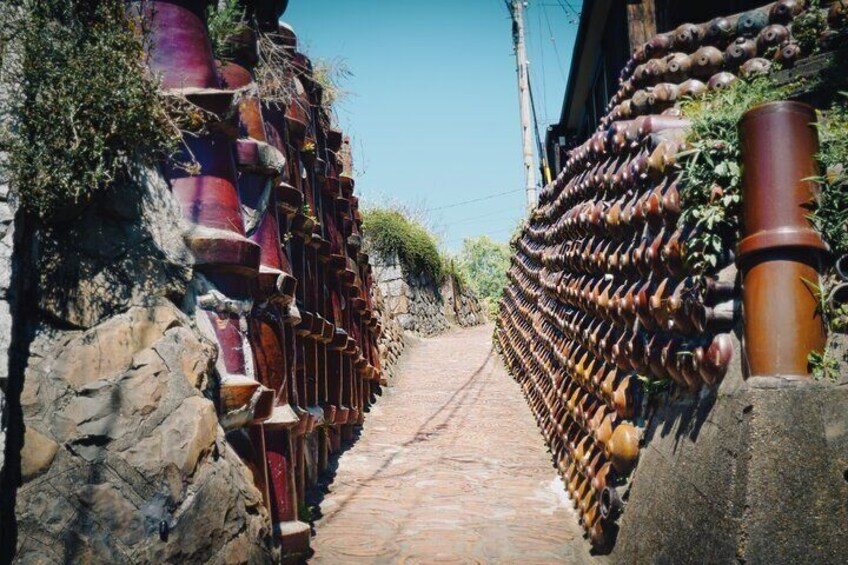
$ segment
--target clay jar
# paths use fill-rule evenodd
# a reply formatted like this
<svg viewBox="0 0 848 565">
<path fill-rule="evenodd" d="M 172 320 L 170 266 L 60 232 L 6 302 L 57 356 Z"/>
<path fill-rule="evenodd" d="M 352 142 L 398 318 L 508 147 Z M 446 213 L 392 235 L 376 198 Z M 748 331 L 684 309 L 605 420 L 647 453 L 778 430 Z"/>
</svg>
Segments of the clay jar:
<svg viewBox="0 0 848 565">
<path fill-rule="evenodd" d="M 708 85 L 709 90 L 715 91 L 724 89 L 738 80 L 734 74 L 727 72 L 720 72 L 715 75 L 709 80 Z"/>
<path fill-rule="evenodd" d="M 688 54 L 680 52 L 668 56 L 665 66 L 666 71 L 664 78 L 667 82 L 679 83 L 688 79 L 691 67 L 691 60 Z"/>
<path fill-rule="evenodd" d="M 720 48 L 726 47 L 734 38 L 736 30 L 728 18 L 718 17 L 712 20 L 706 25 L 705 34 L 705 42 Z"/>
<path fill-rule="evenodd" d="M 756 40 L 758 51 L 764 54 L 768 53 L 772 49 L 777 48 L 789 39 L 790 34 L 788 30 L 785 26 L 778 24 L 772 24 L 762 29 L 758 35 Z"/>
<path fill-rule="evenodd" d="M 804 10 L 804 0 L 779 0 L 769 9 L 769 21 L 773 23 L 785 25 L 789 23 L 799 14 Z"/>
<path fill-rule="evenodd" d="M 620 423 L 615 429 L 609 441 L 606 445 L 605 451 L 608 458 L 617 472 L 621 474 L 626 474 L 630 472 L 635 465 L 639 454 L 640 431 L 630 423 Z"/>
<path fill-rule="evenodd" d="M 760 10 L 753 10 L 740 15 L 737 21 L 737 35 L 745 37 L 755 37 L 768 23 L 769 18 L 768 13 Z"/>
<path fill-rule="evenodd" d="M 698 48 L 703 38 L 703 33 L 700 27 L 693 24 L 687 23 L 681 25 L 673 31 L 673 48 L 680 51 L 692 51 Z"/>
<path fill-rule="evenodd" d="M 702 78 L 707 78 L 711 76 L 722 68 L 724 61 L 724 56 L 722 52 L 715 47 L 710 46 L 706 46 L 699 49 L 691 56 L 692 66 L 692 73 L 695 77 Z"/>
<path fill-rule="evenodd" d="M 746 37 L 738 37 L 735 41 L 728 46 L 725 52 L 725 59 L 728 66 L 734 68 L 740 66 L 747 60 L 757 56 L 757 46 L 754 40 Z"/>
</svg>

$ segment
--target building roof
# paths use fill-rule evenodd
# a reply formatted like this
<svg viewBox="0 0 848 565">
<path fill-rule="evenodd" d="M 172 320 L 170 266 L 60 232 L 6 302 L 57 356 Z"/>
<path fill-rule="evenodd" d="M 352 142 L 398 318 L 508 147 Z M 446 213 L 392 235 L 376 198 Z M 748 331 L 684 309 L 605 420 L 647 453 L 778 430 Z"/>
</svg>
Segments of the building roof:
<svg viewBox="0 0 848 565">
<path fill-rule="evenodd" d="M 555 127 L 559 130 L 577 129 L 580 124 L 583 108 L 582 102 L 585 98 L 590 87 L 597 58 L 597 51 L 600 45 L 609 11 L 614 0 L 584 0 L 569 73 L 568 81 L 560 117 L 560 123 Z M 578 104 L 573 104 L 574 100 L 579 100 Z M 629 41 L 629 38 L 622 38 L 623 41 Z"/>
</svg>

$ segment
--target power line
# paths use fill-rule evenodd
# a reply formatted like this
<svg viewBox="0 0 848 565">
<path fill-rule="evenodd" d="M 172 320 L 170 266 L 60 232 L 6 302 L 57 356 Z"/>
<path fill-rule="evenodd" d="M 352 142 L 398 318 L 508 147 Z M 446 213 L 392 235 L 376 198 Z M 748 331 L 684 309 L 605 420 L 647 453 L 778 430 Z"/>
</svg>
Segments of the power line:
<svg viewBox="0 0 848 565">
<path fill-rule="evenodd" d="M 551 42 L 558 62 L 557 66 L 560 72 L 563 81 L 567 83 L 567 80 L 564 69 L 563 60 L 559 52 L 556 40 L 548 14 L 546 10 L 545 5 L 542 5 L 542 10 L 544 14 L 547 24 L 548 29 L 551 37 Z"/>
<path fill-rule="evenodd" d="M 484 201 L 519 192 L 524 192 L 524 188 L 520 189 L 516 189 L 469 200 L 459 202 L 448 205 L 428 209 L 423 212 L 429 212 L 447 209 L 469 204 Z"/>
<path fill-rule="evenodd" d="M 547 98 L 547 87 L 545 61 L 545 48 L 546 48 L 544 40 L 542 40 L 540 45 L 538 45 L 541 64 L 542 98 L 543 107 L 545 110 L 545 118 L 547 118 L 547 111 L 548 107 Z M 544 10 L 544 6 L 541 6 L 541 10 L 535 10 L 537 18 L 537 26 L 540 40 L 544 37 L 542 28 L 541 13 Z"/>
<path fill-rule="evenodd" d="M 469 223 L 473 223 L 477 221 L 494 218 L 493 217 L 505 214 L 510 213 L 509 217 L 498 219 L 508 219 L 515 216 L 516 211 L 524 212 L 515 208 L 509 208 L 511 209 L 501 210 L 467 218 L 462 218 L 458 220 L 449 222 L 453 225 Z"/>
<path fill-rule="evenodd" d="M 491 230 L 483 233 L 454 238 L 446 241 L 445 243 L 453 243 L 466 240 L 465 239 L 482 236 L 483 235 L 490 236 L 498 234 L 511 232 L 515 231 L 515 227 L 511 227 L 507 228 L 503 228 L 495 230 Z"/>
</svg>

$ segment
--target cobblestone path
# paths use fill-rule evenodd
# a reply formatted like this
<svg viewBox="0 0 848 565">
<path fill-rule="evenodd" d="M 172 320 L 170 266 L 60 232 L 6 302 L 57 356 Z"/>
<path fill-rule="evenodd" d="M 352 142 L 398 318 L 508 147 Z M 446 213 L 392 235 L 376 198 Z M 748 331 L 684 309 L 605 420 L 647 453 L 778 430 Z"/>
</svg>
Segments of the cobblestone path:
<svg viewBox="0 0 848 565">
<path fill-rule="evenodd" d="M 341 457 L 335 478 L 320 506 L 321 517 L 316 521 L 312 563 L 578 563 L 592 563 L 574 512 L 518 385 L 509 377 L 491 344 L 492 326 L 452 331 L 442 336 L 417 342 L 407 353 L 398 378 L 372 409 L 358 441 Z"/>
</svg>

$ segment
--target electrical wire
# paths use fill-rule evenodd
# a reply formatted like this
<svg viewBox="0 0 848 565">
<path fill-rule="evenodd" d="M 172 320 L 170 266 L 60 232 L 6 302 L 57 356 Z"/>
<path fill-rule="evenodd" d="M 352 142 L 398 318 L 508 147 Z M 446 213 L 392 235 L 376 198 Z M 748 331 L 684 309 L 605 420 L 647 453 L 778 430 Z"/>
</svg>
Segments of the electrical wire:
<svg viewBox="0 0 848 565">
<path fill-rule="evenodd" d="M 494 217 L 503 215 L 509 213 L 509 217 L 499 218 L 497 219 L 508 219 L 515 216 L 516 212 L 519 212 L 521 216 L 525 213 L 523 208 L 510 208 L 512 209 L 498 211 L 468 218 L 464 218 L 450 222 L 451 226 L 460 224 L 473 223 L 484 220 L 490 220 Z"/>
<path fill-rule="evenodd" d="M 463 241 L 470 238 L 482 236 L 492 236 L 497 234 L 506 233 L 510 233 L 515 231 L 515 227 L 508 227 L 495 230 L 491 230 L 486 232 L 474 235 L 470 235 L 461 237 L 453 238 L 444 242 L 449 244 Z"/>
<path fill-rule="evenodd" d="M 557 67 L 559 71 L 564 83 L 567 83 L 567 79 L 565 73 L 563 59 L 560 54 L 557 45 L 556 40 L 548 14 L 544 4 L 543 3 L 542 8 L 547 24 L 548 30 L 550 34 L 551 38 L 551 42 L 557 59 Z"/>
<path fill-rule="evenodd" d="M 429 212 L 448 209 L 473 203 L 485 201 L 499 197 L 519 192 L 524 192 L 525 188 L 520 188 L 490 195 L 483 197 L 472 199 L 434 208 L 424 210 L 424 212 Z"/>
<path fill-rule="evenodd" d="M 547 98 L 547 88 L 545 60 L 545 42 L 541 40 L 541 45 L 537 45 L 541 63 L 542 98 L 543 110 L 544 110 L 543 117 L 544 121 L 547 121 L 547 111 L 548 107 Z M 542 10 L 536 9 L 537 25 L 539 38 L 544 38 L 542 26 L 541 12 L 545 7 L 540 5 Z"/>
</svg>

